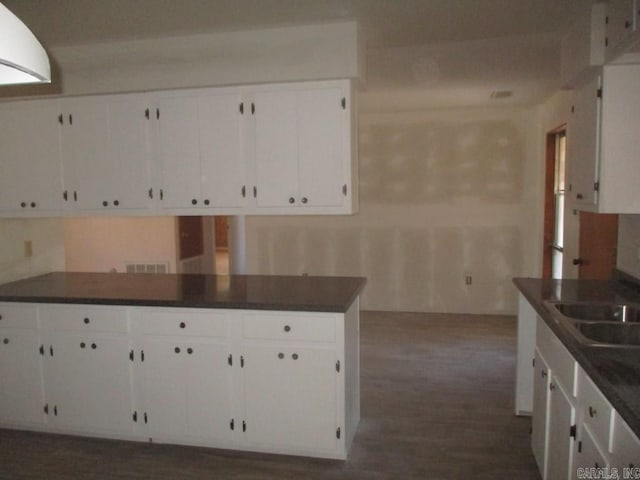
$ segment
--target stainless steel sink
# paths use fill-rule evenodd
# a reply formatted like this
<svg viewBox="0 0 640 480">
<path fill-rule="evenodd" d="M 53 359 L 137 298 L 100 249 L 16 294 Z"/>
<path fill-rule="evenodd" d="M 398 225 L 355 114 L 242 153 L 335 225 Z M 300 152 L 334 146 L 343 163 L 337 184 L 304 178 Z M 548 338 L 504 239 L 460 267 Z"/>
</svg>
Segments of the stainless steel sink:
<svg viewBox="0 0 640 480">
<path fill-rule="evenodd" d="M 592 303 L 587 302 L 583 303 L 552 303 L 551 305 L 561 314 L 572 319 L 593 321 L 616 322 L 628 323 L 629 322 L 635 322 L 640 323 L 640 306 L 628 304 Z"/>
<path fill-rule="evenodd" d="M 546 302 L 548 310 L 569 333 L 581 343 L 590 346 L 640 348 L 640 305 L 631 303 L 568 302 Z"/>
</svg>

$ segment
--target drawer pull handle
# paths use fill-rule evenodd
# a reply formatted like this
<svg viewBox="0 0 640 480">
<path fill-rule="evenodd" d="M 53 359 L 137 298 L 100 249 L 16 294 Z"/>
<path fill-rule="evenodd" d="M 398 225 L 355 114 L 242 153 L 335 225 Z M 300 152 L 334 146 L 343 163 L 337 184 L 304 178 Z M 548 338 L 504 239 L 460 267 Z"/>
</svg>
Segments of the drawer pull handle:
<svg viewBox="0 0 640 480">
<path fill-rule="evenodd" d="M 193 350 L 190 346 L 187 350 L 187 351 L 188 354 L 192 354 L 193 352 Z"/>
<path fill-rule="evenodd" d="M 285 325 L 284 327 L 284 331 L 286 332 L 290 332 L 291 331 L 291 327 L 289 325 Z"/>
<path fill-rule="evenodd" d="M 83 321 L 84 321 L 85 324 L 89 324 L 90 323 L 90 319 L 87 317 L 85 317 Z"/>
<path fill-rule="evenodd" d="M 181 351 L 179 347 L 175 347 L 174 351 L 175 351 L 176 354 L 180 353 L 180 351 Z"/>
<path fill-rule="evenodd" d="M 297 360 L 299 358 L 297 353 L 293 353 L 295 354 L 292 354 L 292 358 L 293 360 Z"/>
<path fill-rule="evenodd" d="M 592 419 L 593 418 L 597 415 L 597 410 L 591 406 L 589 406 L 589 415 Z"/>
<path fill-rule="evenodd" d="M 186 326 L 185 322 L 180 322 L 179 327 L 182 329 L 184 329 Z"/>
<path fill-rule="evenodd" d="M 278 356 L 279 359 L 283 359 L 284 358 L 284 354 L 283 353 L 279 353 Z"/>
</svg>

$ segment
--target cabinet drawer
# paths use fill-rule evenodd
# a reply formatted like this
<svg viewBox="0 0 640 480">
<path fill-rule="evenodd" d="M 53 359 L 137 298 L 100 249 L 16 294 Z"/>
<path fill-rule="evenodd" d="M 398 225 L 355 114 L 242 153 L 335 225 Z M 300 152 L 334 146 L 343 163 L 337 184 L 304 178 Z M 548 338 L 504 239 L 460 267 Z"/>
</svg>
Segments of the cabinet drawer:
<svg viewBox="0 0 640 480">
<path fill-rule="evenodd" d="M 640 440 L 631 430 L 624 420 L 614 410 L 613 417 L 612 444 L 611 449 L 614 466 L 621 468 L 633 466 L 640 468 Z"/>
<path fill-rule="evenodd" d="M 558 338 L 545 323 L 542 319 L 538 318 L 536 337 L 536 343 L 542 355 L 546 360 L 551 371 L 554 377 L 563 387 L 566 393 L 574 397 L 576 393 L 576 379 L 577 363 Z"/>
<path fill-rule="evenodd" d="M 578 374 L 578 395 L 582 409 L 583 421 L 588 426 L 594 436 L 594 440 L 604 449 L 609 450 L 609 443 L 612 419 L 612 407 L 603 395 L 588 377 L 581 368 Z"/>
<path fill-rule="evenodd" d="M 169 310 L 143 310 L 134 323 L 134 329 L 139 333 L 154 335 L 172 335 L 207 337 L 229 337 L 229 331 L 228 318 L 230 314 L 225 311 L 215 310 L 173 309 Z"/>
<path fill-rule="evenodd" d="M 0 328 L 10 328 L 33 329 L 37 329 L 37 311 L 35 305 L 25 304 L 0 303 Z"/>
<path fill-rule="evenodd" d="M 256 339 L 334 342 L 336 338 L 336 315 L 316 314 L 289 314 L 281 312 L 275 313 L 263 313 L 246 313 L 243 320 L 243 337 Z"/>
<path fill-rule="evenodd" d="M 82 305 L 72 306 L 42 305 L 40 309 L 41 327 L 46 330 L 62 331 L 67 330 L 71 330 L 93 332 L 105 332 L 124 333 L 128 332 L 127 312 L 126 308 L 120 307 L 98 307 Z"/>
</svg>

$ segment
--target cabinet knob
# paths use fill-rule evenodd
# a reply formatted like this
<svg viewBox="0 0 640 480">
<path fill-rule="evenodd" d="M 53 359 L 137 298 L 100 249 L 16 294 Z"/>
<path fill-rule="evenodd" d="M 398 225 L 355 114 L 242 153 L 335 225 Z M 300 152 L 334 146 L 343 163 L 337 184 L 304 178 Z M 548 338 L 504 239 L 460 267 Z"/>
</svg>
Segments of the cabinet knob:
<svg viewBox="0 0 640 480">
<path fill-rule="evenodd" d="M 183 329 L 186 327 L 186 323 L 184 322 L 180 322 L 179 326 L 182 330 Z"/>
<path fill-rule="evenodd" d="M 629 29 L 632 25 L 631 21 L 627 20 L 625 22 L 625 29 Z"/>
<path fill-rule="evenodd" d="M 85 317 L 83 321 L 84 321 L 85 324 L 89 324 L 90 323 L 90 319 L 87 317 Z"/>
<path fill-rule="evenodd" d="M 32 207 L 30 208 L 35 208 L 36 206 L 36 202 L 31 202 L 30 206 Z"/>
<path fill-rule="evenodd" d="M 299 358 L 297 353 L 293 353 L 295 354 L 292 354 L 292 358 L 293 360 L 297 360 Z"/>
<path fill-rule="evenodd" d="M 572 260 L 572 264 L 578 266 L 582 265 L 584 264 L 584 260 L 581 258 L 575 258 Z"/>
<path fill-rule="evenodd" d="M 27 206 L 26 202 L 21 202 L 21 204 L 20 204 L 22 208 L 25 208 Z"/>
<path fill-rule="evenodd" d="M 9 343 L 9 339 L 8 338 L 4 338 L 3 342 L 4 344 L 8 344 Z"/>
<path fill-rule="evenodd" d="M 192 199 L 191 203 L 193 204 L 191 205 L 196 205 L 197 203 L 197 199 Z"/>
<path fill-rule="evenodd" d="M 179 347 L 175 347 L 174 350 L 176 354 L 180 353 L 180 351 L 181 351 Z"/>
<path fill-rule="evenodd" d="M 290 197 L 289 199 L 289 203 L 292 204 L 296 201 L 295 200 L 294 197 Z"/>
<path fill-rule="evenodd" d="M 84 349 L 86 346 L 85 342 L 81 342 L 80 344 L 80 348 Z"/>
<path fill-rule="evenodd" d="M 210 205 L 210 201 L 209 199 L 205 199 L 204 202 L 204 203 L 206 206 Z"/>
<path fill-rule="evenodd" d="M 583 194 L 579 193 L 578 194 L 577 192 L 576 197 L 578 200 L 582 200 L 583 198 Z"/>
<path fill-rule="evenodd" d="M 549 385 L 549 389 L 552 391 L 555 390 L 556 386 L 554 383 L 552 383 Z"/>
<path fill-rule="evenodd" d="M 541 374 L 542 378 L 546 378 L 547 376 L 547 371 L 543 370 L 542 369 Z"/>
<path fill-rule="evenodd" d="M 286 332 L 290 332 L 291 331 L 291 327 L 289 325 L 285 325 L 284 327 L 284 331 Z"/>
<path fill-rule="evenodd" d="M 283 359 L 284 358 L 284 354 L 283 353 L 279 353 L 278 356 L 279 359 Z"/>
<path fill-rule="evenodd" d="M 92 343 L 91 346 L 91 348 L 95 350 L 97 347 L 96 343 Z"/>
<path fill-rule="evenodd" d="M 597 415 L 597 410 L 591 406 L 589 406 L 588 412 L 589 410 L 589 415 L 592 419 L 593 418 Z"/>
<path fill-rule="evenodd" d="M 117 199 L 113 201 L 113 203 L 115 206 L 119 206 L 119 199 L 118 201 Z"/>
<path fill-rule="evenodd" d="M 302 201 L 303 204 L 306 204 L 308 201 L 307 197 L 302 197 L 301 201 Z"/>
<path fill-rule="evenodd" d="M 193 352 L 193 350 L 190 346 L 187 350 L 187 351 L 188 354 L 192 354 Z"/>
<path fill-rule="evenodd" d="M 108 205 L 108 203 L 106 200 L 102 202 L 102 205 L 105 207 L 109 206 Z"/>
</svg>

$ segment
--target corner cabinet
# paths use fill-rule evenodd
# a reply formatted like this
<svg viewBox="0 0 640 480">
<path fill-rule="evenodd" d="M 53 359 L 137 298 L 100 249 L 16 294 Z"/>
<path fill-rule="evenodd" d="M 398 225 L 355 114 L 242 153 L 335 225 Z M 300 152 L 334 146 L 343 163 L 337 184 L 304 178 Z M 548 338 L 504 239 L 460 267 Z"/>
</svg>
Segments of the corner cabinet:
<svg viewBox="0 0 640 480">
<path fill-rule="evenodd" d="M 322 81 L 191 89 L 126 94 L 85 96 L 0 103 L 0 216 L 120 215 L 165 214 L 169 215 L 350 214 L 357 212 L 356 96 L 352 80 Z"/>
<path fill-rule="evenodd" d="M 574 208 L 602 213 L 640 213 L 640 201 L 635 180 L 640 172 L 640 165 L 637 161 L 637 153 L 640 149 L 640 137 L 637 126 L 640 122 L 640 110 L 636 107 L 640 102 L 640 64 L 620 64 L 604 66 L 598 75 L 591 78 L 575 91 L 572 112 L 568 125 L 568 168 L 569 200 Z"/>
<path fill-rule="evenodd" d="M 607 7 L 606 36 L 606 58 L 608 61 L 615 60 L 617 56 L 621 55 L 640 40 L 639 27 L 640 29 L 640 1 L 636 0 L 608 0 Z"/>
</svg>

